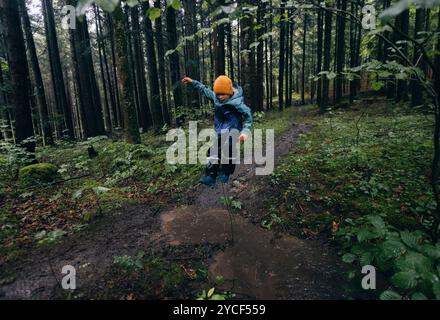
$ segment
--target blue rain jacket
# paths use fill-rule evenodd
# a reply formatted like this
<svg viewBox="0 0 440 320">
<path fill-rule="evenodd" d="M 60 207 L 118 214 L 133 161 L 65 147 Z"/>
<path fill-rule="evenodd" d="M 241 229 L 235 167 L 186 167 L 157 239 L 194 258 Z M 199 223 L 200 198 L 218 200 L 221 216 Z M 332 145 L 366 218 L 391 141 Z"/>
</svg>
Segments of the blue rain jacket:
<svg viewBox="0 0 440 320">
<path fill-rule="evenodd" d="M 192 80 L 192 86 L 214 103 L 215 110 L 214 119 L 215 129 L 218 134 L 220 134 L 222 130 L 227 130 L 236 129 L 241 132 L 249 135 L 253 125 L 253 119 L 251 109 L 244 104 L 243 90 L 241 87 L 234 83 L 233 87 L 234 91 L 234 94 L 229 100 L 221 101 L 217 98 L 215 93 L 199 81 Z"/>
</svg>

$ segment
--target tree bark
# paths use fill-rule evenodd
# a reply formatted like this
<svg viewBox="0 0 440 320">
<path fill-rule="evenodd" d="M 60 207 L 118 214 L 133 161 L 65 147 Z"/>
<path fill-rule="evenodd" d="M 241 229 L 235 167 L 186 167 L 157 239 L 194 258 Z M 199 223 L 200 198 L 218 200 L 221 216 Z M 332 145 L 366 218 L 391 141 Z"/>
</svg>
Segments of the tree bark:
<svg viewBox="0 0 440 320">
<path fill-rule="evenodd" d="M 157 131 L 161 129 L 164 124 L 161 104 L 160 93 L 160 88 L 158 74 L 156 57 L 153 31 L 152 27 L 152 23 L 147 14 L 150 8 L 149 2 L 142 2 L 142 7 L 144 12 L 146 13 L 144 17 L 144 24 L 146 41 L 147 57 L 147 62 L 149 78 L 151 95 L 151 107 L 153 123 L 154 130 Z"/>
<path fill-rule="evenodd" d="M 34 40 L 30 21 L 25 2 L 25 0 L 19 0 L 19 8 L 21 12 L 21 16 L 29 55 L 30 64 L 34 75 L 37 98 L 39 110 L 40 124 L 42 128 L 43 138 L 43 143 L 46 145 L 53 145 L 54 143 L 49 117 L 48 108 L 46 99 L 45 90 L 38 58 Z"/>
<path fill-rule="evenodd" d="M 64 118 L 64 123 L 67 135 L 70 139 L 74 139 L 74 130 L 72 118 L 71 109 L 67 99 L 65 83 L 63 75 L 63 71 L 60 58 L 59 49 L 55 24 L 54 12 L 52 4 L 52 0 L 42 0 L 43 11 L 46 34 L 46 40 L 48 49 L 51 72 L 52 83 L 54 91 L 55 101 L 57 107 L 57 111 L 63 114 Z"/>
<path fill-rule="evenodd" d="M 9 69 L 12 91 L 12 101 L 14 106 L 15 120 L 15 132 L 16 143 L 21 144 L 29 152 L 34 154 L 35 150 L 35 142 L 26 140 L 34 136 L 29 93 L 29 73 L 23 34 L 20 22 L 19 10 L 17 1 L 4 0 L 0 0 L 0 8 L 2 12 L 5 31 L 5 36 L 7 47 Z"/>
<path fill-rule="evenodd" d="M 160 88 L 162 99 L 161 98 L 162 103 L 162 107 L 163 121 L 168 124 L 171 124 L 171 119 L 168 106 L 167 100 L 166 83 L 165 60 L 165 53 L 163 41 L 162 19 L 163 18 L 159 17 L 155 20 L 156 38 L 157 54 L 158 58 L 159 70 Z M 155 0 L 154 4 L 155 8 L 161 9 L 161 0 Z"/>
<path fill-rule="evenodd" d="M 423 102 L 423 88 L 417 80 L 412 81 L 412 86 L 411 105 L 413 107 L 421 105 Z M 418 8 L 416 12 L 414 31 L 414 39 L 418 39 L 419 37 L 418 33 L 424 30 L 425 24 L 425 15 L 426 11 L 422 8 Z M 419 48 L 415 47 L 414 48 L 413 61 L 414 65 L 418 65 L 423 73 L 425 78 L 427 69 L 426 60 L 422 57 L 418 63 L 421 53 Z"/>
<path fill-rule="evenodd" d="M 134 102 L 131 77 L 129 73 L 128 46 L 126 31 L 127 30 L 125 21 L 126 17 L 121 7 L 117 7 L 113 13 L 113 25 L 116 56 L 116 67 L 121 90 L 122 92 L 122 101 L 121 108 L 124 125 L 124 133 L 127 142 L 137 144 L 141 143 L 141 141 Z"/>
<path fill-rule="evenodd" d="M 285 12 L 285 6 L 286 4 L 284 0 L 281 3 L 281 9 L 280 34 L 279 67 L 278 90 L 278 109 L 281 111 L 284 107 L 284 93 L 283 95 L 284 85 L 285 53 L 285 37 L 286 31 Z"/>
<path fill-rule="evenodd" d="M 177 117 L 177 108 L 183 106 L 183 95 L 182 88 L 180 84 L 181 77 L 180 68 L 179 56 L 178 52 L 174 51 L 173 53 L 169 55 L 170 70 L 171 76 L 171 81 L 173 89 L 173 95 L 174 105 L 176 117 L 176 123 L 179 127 L 182 123 L 182 119 L 179 117 Z M 176 23 L 176 13 L 174 9 L 170 6 L 166 8 L 167 36 L 168 34 L 168 50 L 175 50 L 178 44 L 178 39 Z"/>
<path fill-rule="evenodd" d="M 326 9 L 325 14 L 325 26 L 324 49 L 324 56 L 323 71 L 330 72 L 331 54 L 331 47 L 332 25 L 332 13 Z M 326 75 L 323 75 L 322 102 L 321 111 L 325 111 L 325 110 L 329 104 L 329 81 Z M 325 7 L 328 7 L 327 3 Z"/>
<path fill-rule="evenodd" d="M 81 112 L 84 117 L 84 121 L 83 125 L 85 138 L 97 136 L 105 134 L 101 102 L 95 74 L 90 43 L 87 20 L 86 15 L 81 19 L 77 19 L 75 29 L 70 29 L 71 44 L 73 56 L 72 56 L 75 68 L 77 83 Z M 77 6 L 77 0 L 67 0 L 68 5 Z"/>
<path fill-rule="evenodd" d="M 137 83 L 138 101 L 140 117 L 140 123 L 142 127 L 145 133 L 153 124 L 147 92 L 147 83 L 145 75 L 145 63 L 142 46 L 142 42 L 140 25 L 139 18 L 139 9 L 136 5 L 136 7 L 131 8 L 131 21 L 133 29 L 134 52 L 136 83 Z"/>
</svg>

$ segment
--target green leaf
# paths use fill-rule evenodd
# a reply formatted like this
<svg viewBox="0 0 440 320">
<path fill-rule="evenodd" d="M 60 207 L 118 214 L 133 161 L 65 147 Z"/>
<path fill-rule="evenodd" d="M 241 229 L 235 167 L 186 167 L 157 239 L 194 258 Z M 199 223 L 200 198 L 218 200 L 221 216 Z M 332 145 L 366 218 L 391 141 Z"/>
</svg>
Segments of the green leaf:
<svg viewBox="0 0 440 320">
<path fill-rule="evenodd" d="M 426 244 L 422 247 L 421 251 L 431 258 L 435 260 L 440 259 L 440 244 L 438 244 L 435 246 L 427 244 Z"/>
<path fill-rule="evenodd" d="M 43 230 L 39 232 L 35 235 L 35 239 L 40 240 L 38 239 L 42 239 L 46 236 L 47 232 L 44 230 Z"/>
<path fill-rule="evenodd" d="M 382 217 L 378 216 L 368 216 L 367 219 L 374 227 L 378 229 L 382 229 L 386 227 L 386 225 Z"/>
<path fill-rule="evenodd" d="M 397 16 L 404 11 L 408 9 L 411 5 L 415 4 L 421 7 L 426 8 L 433 8 L 439 5 L 440 5 L 440 0 L 401 0 L 384 10 L 383 13 L 379 16 L 381 19 L 388 20 Z"/>
<path fill-rule="evenodd" d="M 369 240 L 374 239 L 379 237 L 380 236 L 376 233 L 364 228 L 365 229 L 360 229 L 357 234 L 357 239 L 359 242 L 363 242 Z"/>
<path fill-rule="evenodd" d="M 425 273 L 432 272 L 432 261 L 425 256 L 421 254 L 416 252 L 410 251 L 401 257 L 396 260 L 395 265 L 399 270 L 403 271 L 414 270 L 419 273 Z"/>
<path fill-rule="evenodd" d="M 182 4 L 181 4 L 180 0 L 168 0 L 167 2 L 167 6 L 170 7 L 170 6 L 175 10 L 177 11 L 181 9 L 182 8 Z"/>
<path fill-rule="evenodd" d="M 404 244 L 413 249 L 419 250 L 420 248 L 419 242 L 420 240 L 420 236 L 415 235 L 415 234 L 408 231 L 402 231 L 404 232 L 400 232 L 400 236 Z"/>
<path fill-rule="evenodd" d="M 420 277 L 424 280 L 430 282 L 428 283 L 432 283 L 439 282 L 439 278 L 435 273 L 429 272 L 422 272 L 424 273 L 420 273 Z"/>
<path fill-rule="evenodd" d="M 417 274 L 413 271 L 406 271 L 404 272 L 399 272 L 394 275 L 391 280 L 394 285 L 398 288 L 403 289 L 411 289 L 417 286 L 417 278 L 418 278 Z"/>
<path fill-rule="evenodd" d="M 139 1 L 137 0 L 126 0 L 126 2 L 129 7 L 133 7 L 139 4 Z"/>
<path fill-rule="evenodd" d="M 225 300 L 225 297 L 221 295 L 217 294 L 215 294 L 211 296 L 210 300 Z"/>
<path fill-rule="evenodd" d="M 104 11 L 110 12 L 110 13 L 114 11 L 116 7 L 120 4 L 120 0 L 95 0 L 96 4 L 101 7 Z"/>
<path fill-rule="evenodd" d="M 347 253 L 342 256 L 342 258 L 343 262 L 348 263 L 353 263 L 356 259 L 356 255 L 355 255 L 351 253 Z"/>
<path fill-rule="evenodd" d="M 363 252 L 359 259 L 360 264 L 363 266 L 371 264 L 371 263 L 373 260 L 373 256 L 371 252 Z"/>
<path fill-rule="evenodd" d="M 215 292 L 215 288 L 211 288 L 208 292 L 207 297 L 210 298 L 211 298 L 211 297 L 214 293 Z"/>
<path fill-rule="evenodd" d="M 106 193 L 110 191 L 112 189 L 100 186 L 93 188 L 93 191 L 98 195 Z"/>
<path fill-rule="evenodd" d="M 385 240 L 387 241 L 383 242 L 381 247 L 383 255 L 390 258 L 395 258 L 400 256 L 406 252 L 407 250 L 404 244 L 401 242 L 397 240 Z"/>
<path fill-rule="evenodd" d="M 401 295 L 394 291 L 390 290 L 387 290 L 381 293 L 380 298 L 382 300 L 400 300 L 402 299 Z"/>
<path fill-rule="evenodd" d="M 372 84 L 372 88 L 374 91 L 378 91 L 382 89 L 384 87 L 385 83 L 382 81 L 373 81 Z"/>
<path fill-rule="evenodd" d="M 440 282 L 437 282 L 433 284 L 433 292 L 437 300 L 440 300 Z"/>
<path fill-rule="evenodd" d="M 413 294 L 411 298 L 413 300 L 428 300 L 428 299 L 424 294 L 420 292 L 417 292 Z"/>
<path fill-rule="evenodd" d="M 77 190 L 73 193 L 72 198 L 74 200 L 76 200 L 81 197 L 84 189 L 82 188 Z"/>
<path fill-rule="evenodd" d="M 159 18 L 161 14 L 161 10 L 158 8 L 150 8 L 148 11 L 148 16 L 151 21 L 155 21 L 158 17 Z"/>
<path fill-rule="evenodd" d="M 327 79 L 330 80 L 332 80 L 336 78 L 337 74 L 334 72 L 329 72 L 327 75 Z"/>
<path fill-rule="evenodd" d="M 165 53 L 165 57 L 168 57 L 170 55 L 175 54 L 173 53 L 177 51 L 175 50 L 169 50 Z"/>
</svg>

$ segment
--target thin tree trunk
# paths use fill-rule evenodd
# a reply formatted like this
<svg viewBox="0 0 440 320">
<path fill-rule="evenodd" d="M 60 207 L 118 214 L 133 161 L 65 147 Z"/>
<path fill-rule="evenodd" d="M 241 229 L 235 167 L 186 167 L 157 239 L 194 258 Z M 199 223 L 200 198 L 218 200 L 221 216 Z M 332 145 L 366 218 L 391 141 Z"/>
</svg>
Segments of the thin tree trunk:
<svg viewBox="0 0 440 320">
<path fill-rule="evenodd" d="M 22 144 L 27 151 L 34 154 L 35 150 L 35 142 L 26 140 L 34 136 L 29 93 L 29 73 L 25 48 L 23 32 L 20 23 L 19 9 L 17 1 L 4 0 L 0 0 L 0 8 L 2 12 L 5 31 L 5 37 L 7 45 L 8 61 L 12 93 L 12 101 L 14 106 L 15 120 L 15 133 L 16 143 Z"/>
<path fill-rule="evenodd" d="M 75 77 L 78 81 L 78 92 L 80 96 L 80 104 L 81 112 L 84 117 L 83 121 L 85 138 L 92 137 L 105 134 L 101 102 L 94 69 L 94 65 L 91 52 L 90 40 L 87 22 L 85 15 L 81 20 L 77 19 L 75 29 L 70 29 L 71 40 L 71 44 L 73 51 L 73 58 L 76 65 L 75 71 L 79 74 Z M 78 0 L 68 0 L 67 3 L 71 5 L 76 6 Z"/>
<path fill-rule="evenodd" d="M 155 51 L 154 38 L 152 26 L 152 23 L 147 14 L 144 17 L 144 24 L 146 41 L 148 73 L 150 82 L 151 100 L 151 107 L 153 123 L 153 126 L 156 131 L 160 130 L 164 124 L 161 104 L 160 93 L 160 89 L 157 66 L 156 55 Z M 150 7 L 149 2 L 142 2 L 142 7 L 144 12 L 147 13 Z"/>
<path fill-rule="evenodd" d="M 306 12 L 304 16 L 304 20 L 303 33 L 304 31 L 303 38 L 303 46 L 302 65 L 302 69 L 301 80 L 302 84 L 301 95 L 301 104 L 305 106 L 305 84 L 306 82 L 305 77 L 306 57 L 306 42 L 307 32 L 308 16 Z"/>
<path fill-rule="evenodd" d="M 67 135 L 70 139 L 74 139 L 74 131 L 71 111 L 68 103 L 60 57 L 56 31 L 54 13 L 52 4 L 52 0 L 42 0 L 43 11 L 45 24 L 46 36 L 46 40 L 48 49 L 51 72 L 52 79 L 52 83 L 54 90 L 55 100 L 58 111 L 62 113 L 64 117 L 64 123 L 67 131 Z"/>
<path fill-rule="evenodd" d="M 141 143 L 141 141 L 134 102 L 131 77 L 129 73 L 128 47 L 127 34 L 126 36 L 127 24 L 125 21 L 126 17 L 121 7 L 117 7 L 113 13 L 113 26 L 115 41 L 117 71 L 123 98 L 122 108 L 122 112 L 124 124 L 124 131 L 127 142 L 136 144 Z"/>
<path fill-rule="evenodd" d="M 278 109 L 281 111 L 284 107 L 284 96 L 283 92 L 284 86 L 284 72 L 285 66 L 284 68 L 285 60 L 285 36 L 286 32 L 285 11 L 285 6 L 286 4 L 284 0 L 281 2 L 281 6 L 280 37 L 279 63 L 278 94 Z"/>
<path fill-rule="evenodd" d="M 183 106 L 183 95 L 182 88 L 180 84 L 181 77 L 180 70 L 179 54 L 174 51 L 169 57 L 171 79 L 173 90 L 173 95 L 176 118 L 176 125 L 179 126 L 182 124 L 182 118 L 177 116 L 177 108 Z M 168 50 L 175 50 L 177 46 L 178 42 L 178 38 L 176 24 L 176 13 L 174 9 L 170 5 L 166 9 L 167 30 L 168 40 Z"/>
<path fill-rule="evenodd" d="M 153 123 L 148 99 L 147 88 L 147 83 L 145 75 L 145 63 L 142 46 L 142 41 L 140 25 L 139 18 L 139 9 L 136 5 L 136 7 L 131 8 L 131 21 L 133 29 L 134 50 L 135 70 L 136 79 L 138 96 L 137 95 L 140 117 L 140 123 L 144 133 L 151 127 Z"/>
<path fill-rule="evenodd" d="M 45 90 L 40 67 L 37 54 L 30 21 L 25 2 L 25 0 L 19 0 L 19 7 L 22 14 L 21 14 L 25 35 L 27 46 L 28 51 L 30 56 L 30 62 L 34 76 L 37 97 L 39 109 L 39 113 L 40 121 L 42 129 L 43 137 L 43 143 L 46 145 L 52 145 L 54 144 L 50 122 L 48 112 L 48 108 L 46 99 Z"/>
<path fill-rule="evenodd" d="M 331 46 L 332 24 L 332 13 L 326 9 L 324 16 L 325 16 L 325 26 L 324 49 L 324 56 L 323 71 L 330 72 L 331 52 Z M 324 74 L 323 79 L 322 100 L 321 111 L 325 111 L 329 104 L 329 81 L 326 75 Z M 327 3 L 325 7 L 328 7 Z"/>
<path fill-rule="evenodd" d="M 322 60 L 323 38 L 323 13 L 322 9 L 318 9 L 317 31 L 318 35 L 317 36 L 317 59 L 316 74 L 318 78 L 317 93 L 317 103 L 320 108 L 322 104 L 322 79 L 320 75 L 319 74 L 322 70 Z"/>
<path fill-rule="evenodd" d="M 343 84 L 344 78 L 342 74 L 345 61 L 345 34 L 346 20 L 343 14 L 340 13 L 338 16 L 338 35 L 337 44 L 336 67 L 336 71 L 337 75 L 336 80 L 336 89 L 335 100 L 336 104 L 340 103 L 342 99 L 343 93 Z M 338 0 L 338 8 L 345 12 L 347 9 L 347 2 L 343 0 Z"/>
<path fill-rule="evenodd" d="M 423 102 L 423 88 L 417 80 L 413 80 L 412 83 L 412 88 L 411 102 L 411 106 L 420 106 Z M 425 24 L 425 15 L 426 11 L 422 8 L 418 8 L 416 12 L 414 31 L 414 39 L 418 39 L 419 37 L 418 33 L 424 30 Z M 426 77 L 427 66 L 425 58 L 421 58 L 419 63 L 418 63 L 421 53 L 419 49 L 415 46 L 413 57 L 413 64 L 418 66 L 422 71 L 424 73 L 423 77 Z"/>
</svg>

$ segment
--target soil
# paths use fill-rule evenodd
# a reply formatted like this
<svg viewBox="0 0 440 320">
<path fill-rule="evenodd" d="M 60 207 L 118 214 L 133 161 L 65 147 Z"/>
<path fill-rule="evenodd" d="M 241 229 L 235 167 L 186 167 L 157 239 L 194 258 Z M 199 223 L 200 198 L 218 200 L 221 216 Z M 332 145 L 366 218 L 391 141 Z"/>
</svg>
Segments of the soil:
<svg viewBox="0 0 440 320">
<path fill-rule="evenodd" d="M 115 256 L 134 255 L 139 251 L 158 250 L 171 250 L 180 246 L 187 249 L 179 251 L 183 258 L 191 252 L 191 248 L 207 247 L 210 252 L 203 256 L 209 270 L 209 278 L 213 281 L 220 276 L 224 280 L 218 289 L 236 293 L 238 297 L 253 299 L 338 299 L 345 298 L 341 288 L 343 270 L 337 256 L 329 245 L 321 240 L 303 239 L 287 234 L 278 234 L 260 227 L 258 217 L 264 216 L 264 198 L 257 190 L 267 182 L 267 177 L 255 175 L 255 165 L 240 164 L 226 186 L 219 183 L 213 188 L 198 186 L 192 191 L 188 191 L 188 205 L 170 205 L 160 213 L 144 205 L 126 206 L 96 221 L 89 228 L 66 238 L 62 243 L 51 246 L 37 247 L 12 263 L 0 267 L 0 274 L 12 277 L 11 283 L 0 286 L 0 299 L 47 299 L 60 298 L 59 289 L 62 276 L 60 270 L 65 264 L 76 267 L 77 285 L 87 287 L 91 293 L 106 289 L 105 276 L 112 267 Z M 305 124 L 298 125 L 292 122 L 289 129 L 280 136 L 276 135 L 275 148 L 276 162 L 294 148 L 298 136 L 311 128 Z M 241 212 L 234 212 L 222 203 L 221 197 L 232 195 L 244 204 Z"/>
</svg>

